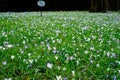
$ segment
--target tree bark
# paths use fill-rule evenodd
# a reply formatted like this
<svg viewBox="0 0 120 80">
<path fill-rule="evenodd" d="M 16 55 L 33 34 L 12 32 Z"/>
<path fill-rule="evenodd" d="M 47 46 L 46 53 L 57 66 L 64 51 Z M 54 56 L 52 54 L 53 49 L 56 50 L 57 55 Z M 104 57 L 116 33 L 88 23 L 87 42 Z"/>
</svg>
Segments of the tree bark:
<svg viewBox="0 0 120 80">
<path fill-rule="evenodd" d="M 120 10 L 120 0 L 117 0 L 117 10 Z"/>
<path fill-rule="evenodd" d="M 90 0 L 90 12 L 106 12 L 106 0 Z"/>
<path fill-rule="evenodd" d="M 115 11 L 120 10 L 120 0 L 90 0 L 90 12 L 106 12 L 106 10 L 109 11 Z"/>
<path fill-rule="evenodd" d="M 107 0 L 106 4 L 107 6 L 107 10 L 110 11 L 117 11 L 119 6 L 119 2 L 120 0 Z"/>
</svg>

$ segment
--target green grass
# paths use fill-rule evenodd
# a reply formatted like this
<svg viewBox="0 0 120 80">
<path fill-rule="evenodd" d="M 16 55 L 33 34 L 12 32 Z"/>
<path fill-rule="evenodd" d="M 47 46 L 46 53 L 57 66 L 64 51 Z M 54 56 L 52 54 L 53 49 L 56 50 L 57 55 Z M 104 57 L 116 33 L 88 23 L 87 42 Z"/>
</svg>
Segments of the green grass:
<svg viewBox="0 0 120 80">
<path fill-rule="evenodd" d="M 42 17 L 40 16 L 40 12 L 32 12 L 10 13 L 11 12 L 4 13 L 0 13 L 0 80 L 56 80 L 110 80 L 119 80 L 120 78 L 120 16 L 119 12 L 97 13 L 81 12 L 77 11 L 75 12 L 44 12 Z"/>
</svg>

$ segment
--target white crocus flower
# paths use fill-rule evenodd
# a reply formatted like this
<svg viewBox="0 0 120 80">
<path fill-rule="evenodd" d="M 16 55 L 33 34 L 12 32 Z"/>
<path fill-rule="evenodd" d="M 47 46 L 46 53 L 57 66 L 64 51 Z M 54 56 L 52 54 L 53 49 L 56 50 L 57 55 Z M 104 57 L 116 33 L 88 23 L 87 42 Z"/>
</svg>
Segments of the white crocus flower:
<svg viewBox="0 0 120 80">
<path fill-rule="evenodd" d="M 7 61 L 3 61 L 2 64 L 5 65 L 7 64 Z"/>
<path fill-rule="evenodd" d="M 0 49 L 4 48 L 2 47 L 4 46 L 0 46 Z"/>
<path fill-rule="evenodd" d="M 56 80 L 62 80 L 62 79 L 61 75 L 57 76 L 56 75 Z"/>
<path fill-rule="evenodd" d="M 48 63 L 47 62 L 47 67 L 51 69 L 52 69 L 53 65 L 54 64 Z"/>
<path fill-rule="evenodd" d="M 13 80 L 10 78 L 6 78 L 3 80 Z"/>
<path fill-rule="evenodd" d="M 33 63 L 33 59 L 29 59 L 28 61 L 32 64 Z"/>
<path fill-rule="evenodd" d="M 13 55 L 11 55 L 11 59 L 14 59 L 16 57 Z"/>
<path fill-rule="evenodd" d="M 73 76 L 75 76 L 75 71 L 71 71 Z"/>
<path fill-rule="evenodd" d="M 100 64 L 96 64 L 96 67 L 100 67 Z"/>
<path fill-rule="evenodd" d="M 118 70 L 118 73 L 120 73 L 120 70 Z"/>
<path fill-rule="evenodd" d="M 58 58 L 58 56 L 55 56 L 56 61 Z"/>
</svg>

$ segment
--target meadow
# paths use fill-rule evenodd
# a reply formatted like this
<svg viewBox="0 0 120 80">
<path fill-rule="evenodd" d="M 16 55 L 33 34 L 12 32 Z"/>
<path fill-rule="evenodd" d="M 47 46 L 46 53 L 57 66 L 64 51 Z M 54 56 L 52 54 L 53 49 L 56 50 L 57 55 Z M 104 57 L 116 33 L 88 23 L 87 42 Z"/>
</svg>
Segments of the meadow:
<svg viewBox="0 0 120 80">
<path fill-rule="evenodd" d="M 90 13 L 86 11 L 80 12 L 81 11 L 67 12 L 61 11 L 59 12 L 43 12 L 43 16 L 41 16 L 40 12 L 15 12 L 17 13 L 12 12 L 0 13 L 0 80 L 120 80 L 120 14 L 119 12 L 97 13 Z"/>
</svg>

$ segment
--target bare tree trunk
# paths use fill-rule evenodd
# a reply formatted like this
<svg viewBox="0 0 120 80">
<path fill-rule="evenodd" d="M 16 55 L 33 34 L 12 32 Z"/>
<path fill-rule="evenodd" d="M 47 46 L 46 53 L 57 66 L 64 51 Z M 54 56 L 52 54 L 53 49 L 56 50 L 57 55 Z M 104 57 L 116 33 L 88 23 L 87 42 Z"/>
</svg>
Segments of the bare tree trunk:
<svg viewBox="0 0 120 80">
<path fill-rule="evenodd" d="M 117 5 L 117 10 L 120 10 L 120 0 L 118 0 Z"/>
<path fill-rule="evenodd" d="M 97 2 L 96 4 L 97 0 L 90 0 L 90 12 L 96 12 L 97 10 Z"/>
<path fill-rule="evenodd" d="M 102 12 L 106 12 L 106 0 L 100 0 L 102 1 L 98 0 L 100 1 L 99 9 L 98 7 L 99 10 L 97 11 Z"/>
<path fill-rule="evenodd" d="M 108 12 L 109 11 L 117 11 L 118 9 L 120 0 L 107 0 L 106 2 Z"/>
<path fill-rule="evenodd" d="M 106 12 L 106 0 L 90 0 L 90 12 Z"/>
</svg>

